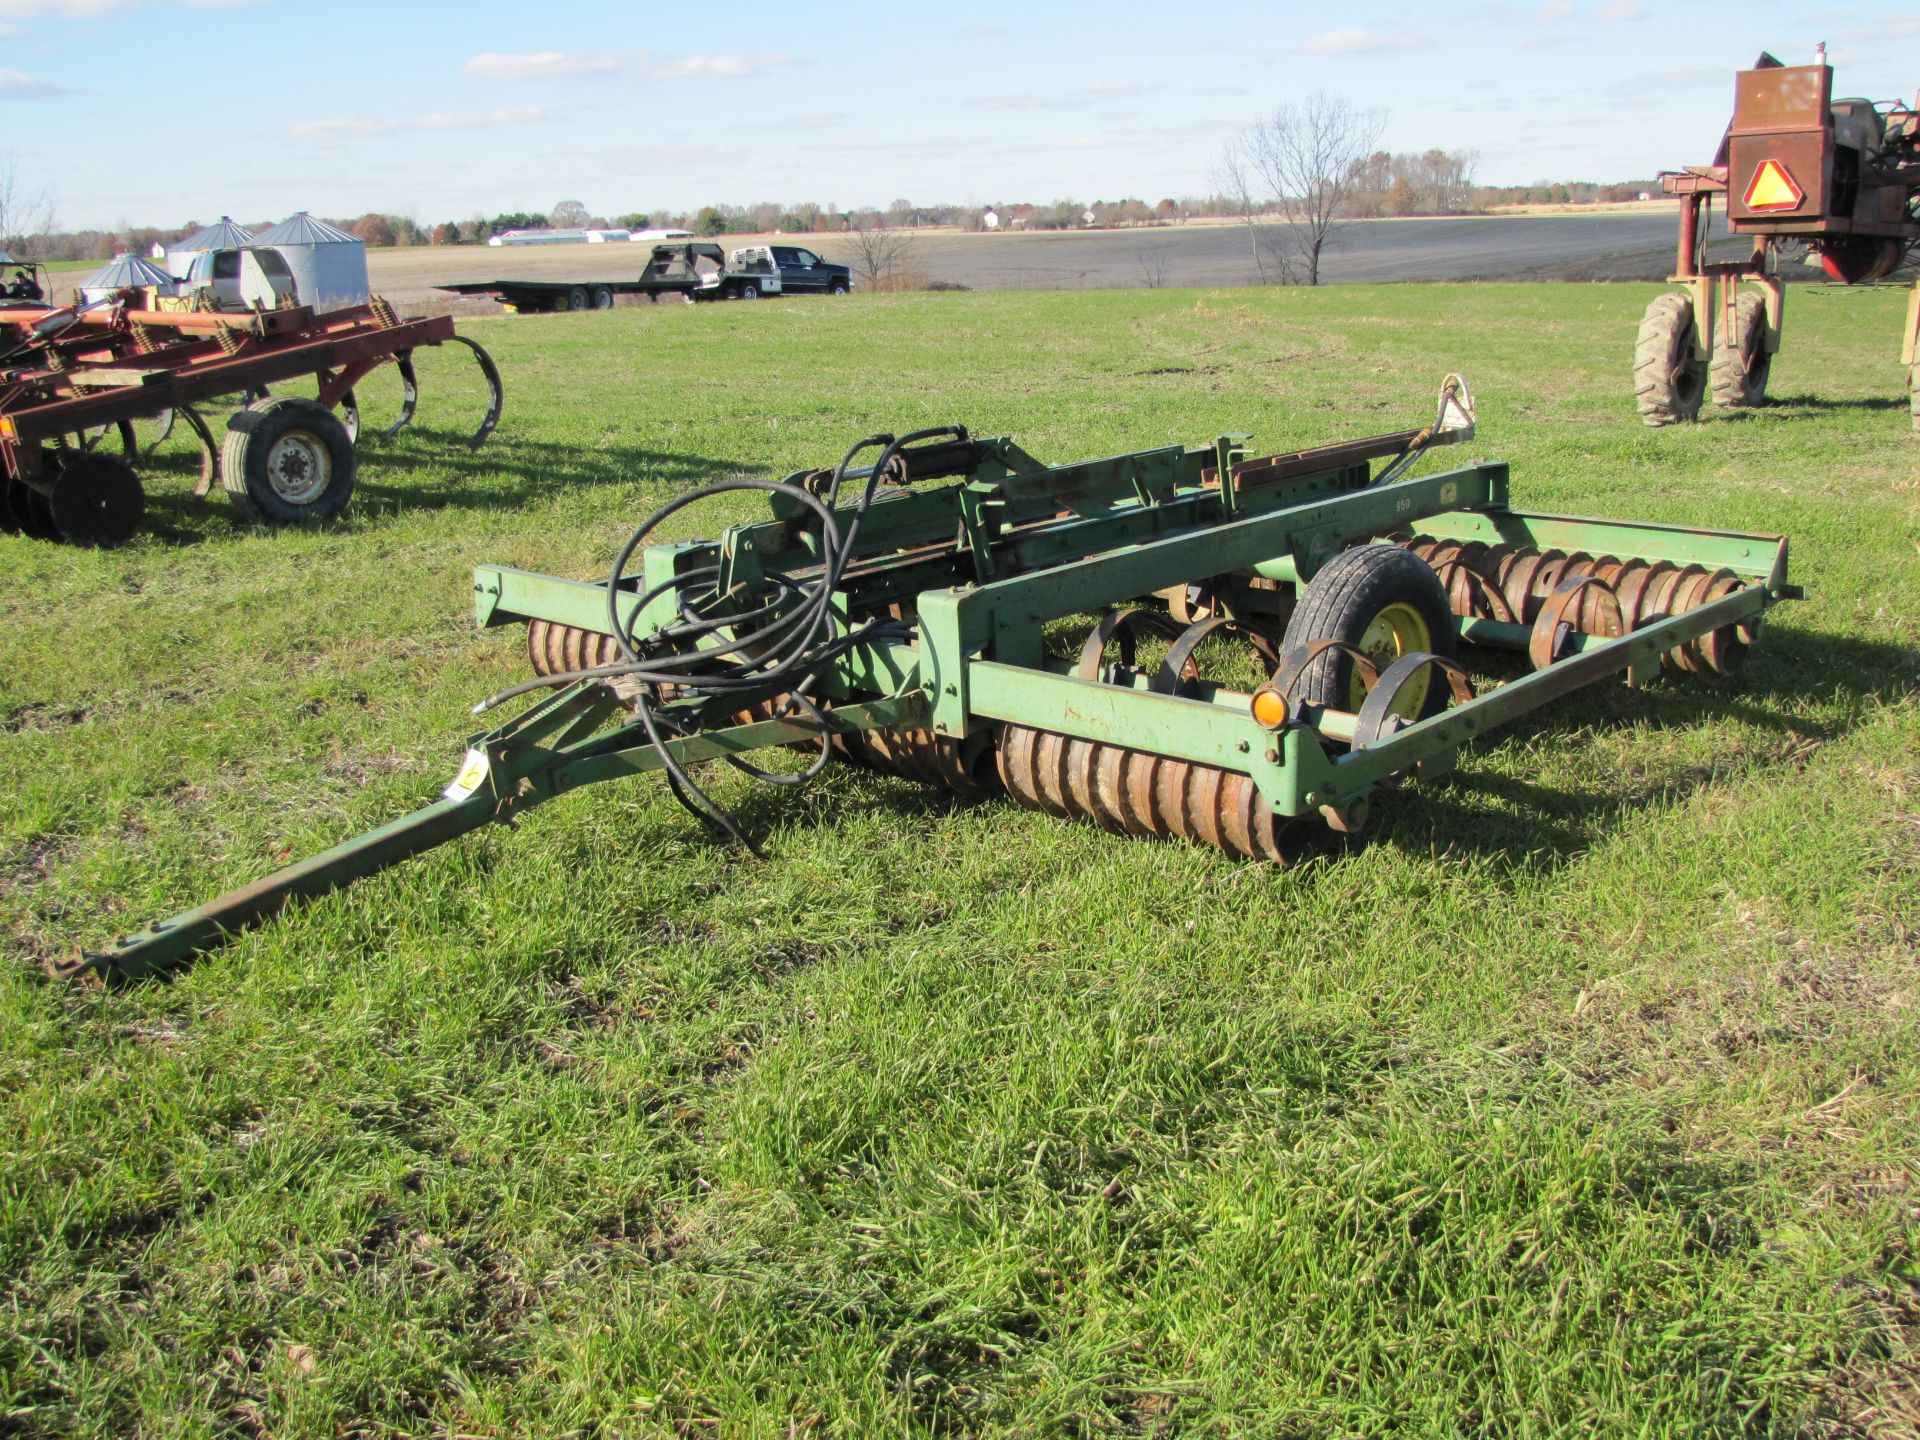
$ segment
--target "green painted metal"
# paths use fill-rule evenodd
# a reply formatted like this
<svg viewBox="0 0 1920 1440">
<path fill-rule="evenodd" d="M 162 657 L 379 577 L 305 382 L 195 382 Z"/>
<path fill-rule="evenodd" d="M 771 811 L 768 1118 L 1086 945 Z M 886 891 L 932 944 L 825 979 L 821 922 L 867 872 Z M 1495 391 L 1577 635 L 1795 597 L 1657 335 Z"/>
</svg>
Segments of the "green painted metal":
<svg viewBox="0 0 1920 1440">
<path fill-rule="evenodd" d="M 810 688 L 834 732 L 877 728 L 973 738 L 1011 724 L 1247 775 L 1279 816 L 1349 811 L 1390 776 L 1443 774 L 1464 745 L 1555 697 L 1619 672 L 1650 673 L 1671 648 L 1796 596 L 1779 537 L 1513 512 L 1506 466 L 1492 461 L 1377 485 L 1367 463 L 1420 443 L 1416 431 L 1244 463 L 1241 436 L 1048 468 L 1005 437 L 977 442 L 955 433 L 917 456 L 933 475 L 871 504 L 829 610 L 841 633 L 875 615 L 910 613 L 917 629 L 854 646 L 815 672 Z M 1749 583 L 1726 597 L 1613 639 L 1573 634 L 1554 664 L 1350 750 L 1365 723 L 1350 713 L 1303 705 L 1275 731 L 1254 721 L 1250 696 L 1202 681 L 1184 695 L 1159 693 L 1145 671 L 1087 680 L 1047 649 L 1049 624 L 1213 577 L 1258 575 L 1291 587 L 1306 584 L 1331 557 L 1356 542 L 1416 534 L 1728 568 Z M 431 805 L 158 925 L 77 967 L 132 975 L 172 963 L 278 911 L 291 897 L 316 895 L 586 784 L 778 746 L 822 740 L 810 717 L 736 722 L 752 696 L 663 698 L 678 734 L 657 746 L 609 688 L 585 681 L 560 690 L 508 723 L 475 737 L 457 780 Z M 769 576 L 818 577 L 823 545 L 797 499 L 770 493 L 770 518 L 733 526 L 713 541 L 650 546 L 614 600 L 619 624 L 650 635 L 678 618 L 682 577 L 718 565 L 726 604 L 752 610 Z M 485 564 L 474 571 L 474 615 L 481 628 L 535 620 L 608 634 L 607 586 Z M 1526 650 L 1532 627 L 1477 618 L 1457 622 L 1463 641 Z M 867 472 L 848 474 L 841 495 L 859 494 Z M 643 592 L 662 591 L 635 622 Z M 824 493 L 811 473 L 790 479 Z"/>
<path fill-rule="evenodd" d="M 165 969 L 279 913 L 291 899 L 317 897 L 489 824 L 508 822 L 537 805 L 584 785 L 660 769 L 664 760 L 634 721 L 600 734 L 594 733 L 618 706 L 604 688 L 584 682 L 566 690 L 496 730 L 474 737 L 457 775 L 439 800 L 314 856 L 283 868 L 68 966 L 70 976 L 98 971 L 128 979 Z M 816 728 L 802 720 L 769 720 L 735 725 L 667 742 L 665 748 L 682 765 L 818 738 Z M 914 723 L 925 710 L 919 696 L 912 694 L 834 708 L 829 717 L 835 732 Z"/>
</svg>

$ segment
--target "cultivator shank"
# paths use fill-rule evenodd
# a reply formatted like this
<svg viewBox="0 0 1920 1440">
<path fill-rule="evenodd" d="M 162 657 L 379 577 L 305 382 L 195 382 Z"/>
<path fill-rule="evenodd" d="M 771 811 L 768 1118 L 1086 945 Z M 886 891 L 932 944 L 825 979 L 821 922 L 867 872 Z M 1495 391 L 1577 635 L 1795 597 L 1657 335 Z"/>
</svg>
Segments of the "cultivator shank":
<svg viewBox="0 0 1920 1440">
<path fill-rule="evenodd" d="M 963 428 L 863 441 L 833 470 L 708 487 L 673 502 L 635 533 L 604 582 L 581 582 L 489 565 L 475 571 L 476 616 L 483 628 L 525 623 L 534 679 L 483 702 L 483 710 L 526 690 L 553 690 L 518 719 L 474 738 L 458 777 L 436 804 L 79 962 L 77 968 L 134 974 L 176 960 L 276 911 L 290 896 L 316 893 L 588 783 L 662 769 L 682 801 L 719 829 L 740 833 L 693 773 L 698 762 L 721 758 L 760 777 L 796 782 L 838 757 L 970 796 L 1003 793 L 1022 806 L 1132 837 L 1194 841 L 1251 861 L 1284 862 L 1303 831 L 1363 829 L 1373 793 L 1386 781 L 1444 775 L 1464 744 L 1544 703 L 1613 674 L 1641 682 L 1663 668 L 1722 674 L 1736 664 L 1771 603 L 1794 596 L 1781 538 L 1529 514 L 1509 508 L 1507 467 L 1485 462 L 1414 478 L 1416 459 L 1474 433 L 1466 387 L 1450 378 L 1432 425 L 1284 456 L 1247 459 L 1235 437 L 1050 467 L 1006 439 L 974 440 Z M 651 543 L 654 528 L 686 503 L 743 488 L 762 492 L 769 515 L 699 543 Z M 1459 658 L 1463 644 L 1530 656 L 1532 671 L 1480 689 Z M 746 756 L 784 746 L 792 773 L 769 775 Z"/>
</svg>

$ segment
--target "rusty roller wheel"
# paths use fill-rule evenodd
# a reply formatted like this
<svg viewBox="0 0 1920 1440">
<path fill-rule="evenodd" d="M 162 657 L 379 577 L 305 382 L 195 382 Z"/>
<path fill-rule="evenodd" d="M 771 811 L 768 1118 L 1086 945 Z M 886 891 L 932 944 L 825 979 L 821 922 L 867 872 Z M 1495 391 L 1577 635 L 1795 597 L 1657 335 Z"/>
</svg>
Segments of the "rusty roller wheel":
<svg viewBox="0 0 1920 1440">
<path fill-rule="evenodd" d="M 983 731 L 959 741 L 924 728 L 885 727 L 848 732 L 834 736 L 836 750 L 847 759 L 866 768 L 932 784 L 967 798 L 982 798 L 998 792 L 993 732 Z"/>
<path fill-rule="evenodd" d="M 1292 820 L 1275 812 L 1251 776 L 1222 768 L 1008 722 L 999 729 L 999 779 L 1015 802 L 1058 818 L 1088 820 L 1116 834 L 1139 838 L 1182 839 L 1213 846 L 1241 858 L 1286 863 L 1284 840 Z M 1137 628 L 1167 633 L 1174 628 L 1156 611 L 1128 607 L 1106 615 L 1084 643 L 1075 672 L 1080 680 L 1123 685 L 1133 684 Z M 1177 635 L 1154 676 L 1153 690 L 1177 694 L 1200 678 L 1192 656 L 1200 642 L 1215 634 L 1232 633 L 1248 641 L 1269 664 L 1278 662 L 1270 641 L 1221 616 L 1189 625 Z M 1102 664 L 1110 643 L 1121 651 L 1117 664 Z"/>
<path fill-rule="evenodd" d="M 527 644 L 530 663 L 535 674 L 544 677 L 614 664 L 622 658 L 616 641 L 609 635 L 542 619 L 532 619 L 527 626 Z"/>
<path fill-rule="evenodd" d="M 1418 535 L 1402 544 L 1444 576 L 1447 600 L 1454 615 L 1501 620 L 1534 628 L 1557 592 L 1576 581 L 1593 580 L 1600 588 L 1579 586 L 1579 611 L 1558 616 L 1555 622 L 1589 634 L 1627 633 L 1734 592 L 1746 584 L 1733 571 L 1630 557 L 1598 556 L 1504 545 L 1461 544 Z M 1727 626 L 1667 651 L 1661 659 L 1664 669 L 1726 675 L 1738 666 L 1758 632 L 1758 618 L 1742 624 Z M 1619 631 L 1598 630 L 1615 608 L 1618 614 Z"/>
<path fill-rule="evenodd" d="M 1546 669 L 1568 653 L 1568 642 L 1575 633 L 1611 639 L 1627 632 L 1617 594 L 1596 576 L 1571 576 L 1558 587 L 1537 616 L 1529 643 L 1529 658 L 1536 669 Z"/>
<path fill-rule="evenodd" d="M 1213 846 L 1237 857 L 1283 864 L 1289 859 L 1284 841 L 1292 822 L 1276 813 L 1249 775 L 1010 723 L 1002 726 L 998 750 L 1000 778 L 1014 802 L 1059 818 L 1090 820 L 1113 833 L 1142 838 L 1178 838 Z"/>
</svg>

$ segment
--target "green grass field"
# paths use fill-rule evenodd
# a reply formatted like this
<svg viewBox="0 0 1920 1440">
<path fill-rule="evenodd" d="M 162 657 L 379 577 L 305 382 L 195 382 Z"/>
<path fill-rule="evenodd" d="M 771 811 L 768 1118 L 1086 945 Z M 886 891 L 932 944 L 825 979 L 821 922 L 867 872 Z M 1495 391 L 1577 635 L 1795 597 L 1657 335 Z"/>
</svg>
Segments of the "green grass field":
<svg viewBox="0 0 1920 1440">
<path fill-rule="evenodd" d="M 0 1433 L 101 1436 L 1505 1435 L 1890 1437 L 1920 1426 L 1920 461 L 1895 352 L 1902 295 L 1795 292 L 1769 409 L 1655 433 L 1634 418 L 1627 366 L 1645 287 L 1541 286 L 870 297 L 463 322 L 507 373 L 507 418 L 477 457 L 450 443 L 479 413 L 458 357 L 427 357 L 422 426 L 364 453 L 356 509 L 328 529 L 272 533 L 188 500 L 194 457 L 174 440 L 151 472 L 149 534 L 110 554 L 0 537 L 0 1273 Z M 1448 368 L 1477 388 L 1481 453 L 1511 461 L 1518 507 L 1789 533 L 1806 603 L 1781 607 L 1735 681 L 1590 689 L 1469 752 L 1456 779 L 1387 795 L 1364 846 L 1277 872 L 838 767 L 797 797 L 718 778 L 715 789 L 765 836 L 769 864 L 711 843 L 657 782 L 597 787 L 299 910 L 161 983 L 67 990 L 38 969 L 412 808 L 451 778 L 479 695 L 526 674 L 520 632 L 472 629 L 468 567 L 483 560 L 589 577 L 653 504 L 707 478 L 828 464 L 860 434 L 959 421 L 1059 461 L 1247 430 L 1273 450 L 1419 424 Z"/>
</svg>

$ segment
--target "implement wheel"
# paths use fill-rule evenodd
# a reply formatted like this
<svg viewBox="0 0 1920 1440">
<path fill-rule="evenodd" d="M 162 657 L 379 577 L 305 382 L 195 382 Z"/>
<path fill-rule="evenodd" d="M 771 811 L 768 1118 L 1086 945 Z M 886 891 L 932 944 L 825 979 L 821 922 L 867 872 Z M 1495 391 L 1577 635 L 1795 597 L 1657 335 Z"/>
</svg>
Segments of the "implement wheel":
<svg viewBox="0 0 1920 1440">
<path fill-rule="evenodd" d="M 1677 292 L 1658 296 L 1647 308 L 1640 328 L 1635 355 L 1635 383 L 1639 414 L 1647 425 L 1656 427 L 1697 419 L 1706 388 L 1706 367 L 1696 355 L 1697 328 L 1690 298 Z"/>
<path fill-rule="evenodd" d="M 614 295 L 610 288 L 603 286 L 598 286 L 593 289 L 590 296 L 591 308 L 596 309 L 609 309 L 614 307 Z"/>
<path fill-rule="evenodd" d="M 1369 544 L 1342 552 L 1320 570 L 1302 592 L 1284 635 L 1282 655 L 1327 639 L 1367 654 L 1381 673 L 1403 655 L 1425 652 L 1452 660 L 1457 648 L 1457 631 L 1446 594 L 1431 566 L 1414 554 L 1395 545 Z M 1294 699 L 1343 711 L 1359 712 L 1369 687 L 1349 653 L 1330 648 L 1314 659 L 1290 687 Z M 1448 691 L 1443 679 L 1430 668 L 1407 685 L 1392 710 L 1410 723 L 1445 709 Z"/>
<path fill-rule="evenodd" d="M 581 286 L 572 286 L 567 293 L 567 308 L 574 311 L 584 310 L 588 308 L 589 300 L 587 290 Z"/>
<path fill-rule="evenodd" d="M 1724 408 L 1747 408 L 1763 404 L 1773 356 L 1766 349 L 1767 317 L 1765 300 L 1760 294 L 1747 293 L 1738 298 L 1731 333 L 1724 334 L 1714 352 L 1710 373 L 1711 388 L 1715 404 Z"/>
<path fill-rule="evenodd" d="M 330 518 L 345 508 L 355 483 L 358 459 L 344 423 L 330 411 L 314 401 L 292 397 L 274 397 L 258 402 L 231 418 L 221 452 L 221 482 L 244 518 L 277 525 Z"/>
</svg>

